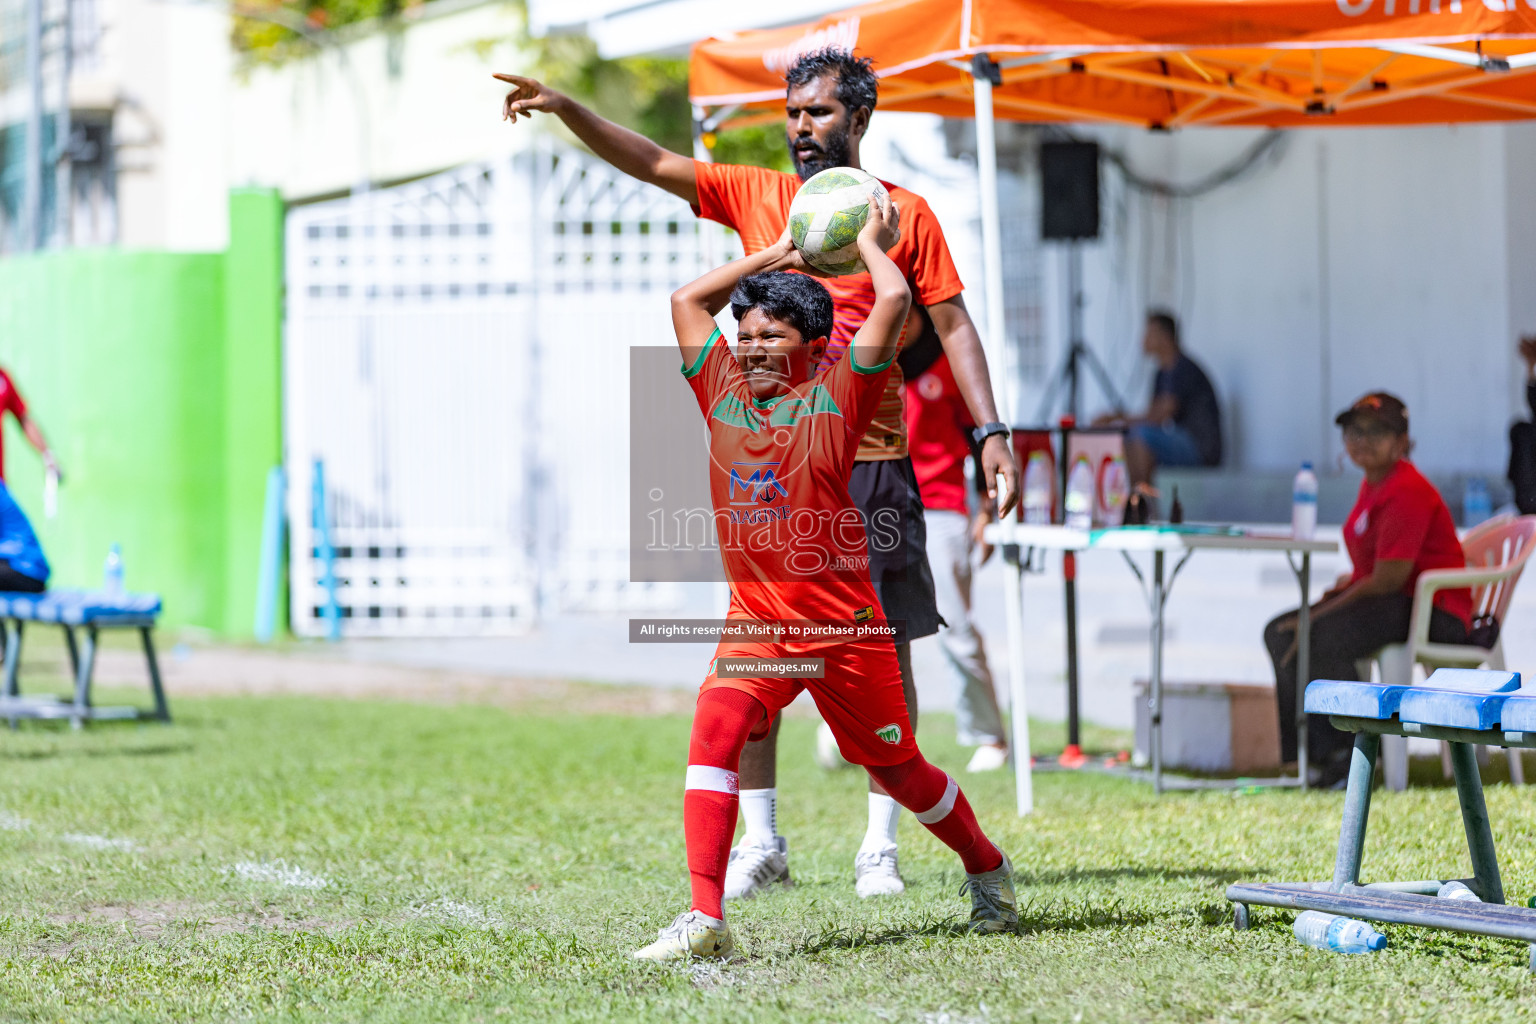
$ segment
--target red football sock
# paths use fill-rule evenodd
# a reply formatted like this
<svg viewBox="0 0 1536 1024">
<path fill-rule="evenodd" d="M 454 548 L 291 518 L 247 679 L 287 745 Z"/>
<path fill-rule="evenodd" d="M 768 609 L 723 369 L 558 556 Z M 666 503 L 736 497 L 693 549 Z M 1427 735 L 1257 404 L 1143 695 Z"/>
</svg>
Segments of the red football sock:
<svg viewBox="0 0 1536 1024">
<path fill-rule="evenodd" d="M 918 753 L 906 762 L 892 766 L 868 766 L 867 771 L 899 804 L 911 811 L 920 823 L 959 855 L 967 873 L 977 874 L 995 870 L 1002 864 L 1003 854 L 983 833 L 967 800 L 952 778 L 929 763 Z"/>
<path fill-rule="evenodd" d="M 690 745 L 684 804 L 684 825 L 692 894 L 692 908 L 712 918 L 723 919 L 722 899 L 724 879 L 737 817 L 739 787 L 737 773 L 740 755 L 749 734 L 766 714 L 759 700 L 742 691 L 719 687 L 703 692 L 697 704 Z"/>
</svg>

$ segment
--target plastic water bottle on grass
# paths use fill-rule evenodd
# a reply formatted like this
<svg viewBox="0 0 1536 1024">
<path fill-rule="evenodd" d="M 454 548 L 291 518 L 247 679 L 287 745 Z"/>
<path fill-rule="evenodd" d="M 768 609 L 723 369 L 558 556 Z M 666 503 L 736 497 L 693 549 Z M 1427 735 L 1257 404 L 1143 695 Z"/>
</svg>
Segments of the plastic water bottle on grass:
<svg viewBox="0 0 1536 1024">
<path fill-rule="evenodd" d="M 1070 529 L 1089 530 L 1092 526 L 1094 491 L 1094 475 L 1092 467 L 1087 458 L 1079 457 L 1075 462 L 1069 475 L 1065 497 L 1065 525 Z"/>
<path fill-rule="evenodd" d="M 1293 483 L 1293 501 L 1292 520 L 1293 538 L 1307 540 L 1313 539 L 1316 531 L 1318 503 L 1318 481 L 1310 461 L 1304 461 Z"/>
<path fill-rule="evenodd" d="M 1052 488 L 1050 459 L 1042 451 L 1035 451 L 1030 454 L 1026 467 L 1023 487 L 1024 509 L 1024 520 L 1026 524 L 1050 524 L 1052 517 Z"/>
<path fill-rule="evenodd" d="M 1476 893 L 1460 881 L 1450 881 L 1443 884 L 1437 894 L 1438 898 L 1475 902 L 1482 902 Z"/>
<path fill-rule="evenodd" d="M 1296 918 L 1293 929 L 1296 938 L 1305 945 L 1315 948 L 1344 953 L 1366 953 L 1384 948 L 1387 944 L 1387 938 L 1373 929 L 1367 924 L 1357 920 L 1316 911 L 1306 911 Z"/>
<path fill-rule="evenodd" d="M 119 543 L 113 543 L 105 560 L 103 572 L 103 589 L 109 596 L 121 596 L 124 589 L 124 567 Z"/>
</svg>

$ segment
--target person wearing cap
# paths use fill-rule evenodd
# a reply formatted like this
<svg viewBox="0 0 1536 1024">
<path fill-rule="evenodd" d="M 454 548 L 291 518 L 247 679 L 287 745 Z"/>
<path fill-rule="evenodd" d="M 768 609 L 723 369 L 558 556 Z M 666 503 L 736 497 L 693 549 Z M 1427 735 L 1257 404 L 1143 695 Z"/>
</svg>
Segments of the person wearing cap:
<svg viewBox="0 0 1536 1024">
<path fill-rule="evenodd" d="M 1465 560 L 1450 511 L 1438 491 L 1408 459 L 1410 448 L 1408 409 L 1400 399 L 1383 391 L 1365 395 L 1337 416 L 1348 458 L 1366 474 L 1342 533 L 1354 569 L 1341 577 L 1312 608 L 1310 676 L 1314 679 L 1359 680 L 1356 663 L 1388 644 L 1405 642 L 1409 633 L 1415 582 L 1428 569 L 1465 568 Z M 1296 761 L 1296 610 L 1273 619 L 1264 629 L 1264 641 L 1274 665 L 1283 761 Z M 1312 715 L 1307 719 L 1311 783 L 1324 787 L 1342 784 L 1348 773 L 1351 736 L 1332 727 L 1326 716 Z M 1472 609 L 1470 589 L 1440 590 L 1432 608 L 1429 635 L 1437 643 L 1467 643 Z"/>
</svg>

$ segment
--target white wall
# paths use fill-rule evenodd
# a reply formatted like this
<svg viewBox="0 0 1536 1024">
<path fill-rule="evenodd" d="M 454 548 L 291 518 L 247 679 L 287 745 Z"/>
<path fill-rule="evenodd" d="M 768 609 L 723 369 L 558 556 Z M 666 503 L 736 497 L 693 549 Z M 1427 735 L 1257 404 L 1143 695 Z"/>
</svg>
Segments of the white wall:
<svg viewBox="0 0 1536 1024">
<path fill-rule="evenodd" d="M 163 3 L 158 0 L 116 0 L 103 6 L 103 52 L 98 66 L 86 69 L 71 83 L 74 105 L 108 106 L 115 110 L 113 131 L 117 149 L 118 242 L 125 246 L 191 251 L 221 251 L 227 244 L 227 186 L 222 155 L 230 131 L 225 104 L 230 67 L 228 10 L 216 5 Z"/>
<path fill-rule="evenodd" d="M 244 70 L 234 78 L 229 119 L 240 128 L 229 137 L 228 173 L 231 184 L 275 186 L 290 200 L 343 192 L 368 179 L 378 182 L 400 180 L 478 160 L 513 148 L 513 132 L 530 130 L 527 121 L 513 127 L 501 120 L 500 105 L 507 88 L 490 77 L 493 71 L 519 71 L 525 64 L 515 44 L 523 23 L 517 6 L 499 0 L 442 0 L 411 10 L 411 17 L 387 32 L 375 22 L 335 33 L 339 45 L 308 58 Z"/>
<path fill-rule="evenodd" d="M 642 54 L 684 56 L 697 40 L 733 32 L 802 23 L 850 6 L 849 0 L 780 0 L 767 6 L 721 0 L 528 0 L 529 29 L 537 36 L 553 31 L 582 31 L 595 42 L 602 57 L 613 58 Z"/>
<path fill-rule="evenodd" d="M 1536 327 L 1536 304 L 1528 287 L 1536 224 L 1532 127 L 1496 126 L 1292 132 L 1278 161 L 1198 199 L 1172 200 L 1127 191 L 1117 172 L 1106 169 L 1105 238 L 1086 247 L 1089 341 L 1128 389 L 1132 406 L 1144 403 L 1150 369 L 1135 350 L 1144 308 L 1169 305 L 1183 320 L 1186 347 L 1211 373 L 1231 423 L 1231 466 L 1284 470 L 1306 457 L 1331 468 L 1341 454 L 1332 415 L 1360 394 L 1378 388 L 1393 390 L 1411 406 L 1419 463 L 1431 471 L 1503 474 L 1507 425 L 1516 412 L 1513 348 L 1516 331 Z M 1212 130 L 1168 136 L 1116 131 L 1099 133 L 1144 175 L 1185 183 L 1195 181 L 1236 157 L 1254 138 L 1254 133 Z M 1047 299 L 1059 312 L 1064 302 L 1057 256 Z"/>
</svg>

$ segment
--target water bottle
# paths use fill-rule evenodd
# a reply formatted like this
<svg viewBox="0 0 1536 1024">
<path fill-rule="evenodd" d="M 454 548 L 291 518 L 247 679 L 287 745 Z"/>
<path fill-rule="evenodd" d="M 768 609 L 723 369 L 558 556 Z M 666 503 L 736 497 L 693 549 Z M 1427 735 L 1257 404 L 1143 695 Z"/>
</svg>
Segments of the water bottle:
<svg viewBox="0 0 1536 1024">
<path fill-rule="evenodd" d="M 1294 538 L 1304 540 L 1313 539 L 1316 531 L 1318 496 L 1318 481 L 1310 461 L 1304 461 L 1293 483 L 1292 529 Z"/>
<path fill-rule="evenodd" d="M 1387 944 L 1387 938 L 1362 921 L 1315 911 L 1306 911 L 1296 918 L 1293 929 L 1296 938 L 1305 945 L 1315 948 L 1344 953 L 1362 953 L 1383 949 Z"/>
<path fill-rule="evenodd" d="M 113 543 L 110 548 L 105 560 L 103 572 L 103 589 L 108 595 L 119 596 L 123 593 L 124 567 L 119 543 Z"/>
<path fill-rule="evenodd" d="M 1024 507 L 1024 523 L 1029 524 L 1050 524 L 1052 517 L 1052 473 L 1050 460 L 1043 451 L 1036 450 L 1030 454 L 1025 471 L 1023 491 Z"/>
<path fill-rule="evenodd" d="M 1437 894 L 1438 898 L 1476 902 L 1482 902 L 1476 893 L 1460 881 L 1450 881 L 1443 884 Z"/>
<path fill-rule="evenodd" d="M 1091 464 L 1087 458 L 1080 456 L 1074 463 L 1068 478 L 1065 499 L 1065 525 L 1069 528 L 1083 530 L 1091 530 L 1094 493 L 1094 476 Z"/>
<path fill-rule="evenodd" d="M 1463 526 L 1470 529 L 1492 517 L 1491 499 L 1485 481 L 1479 477 L 1469 477 L 1465 482 L 1463 504 Z"/>
</svg>

